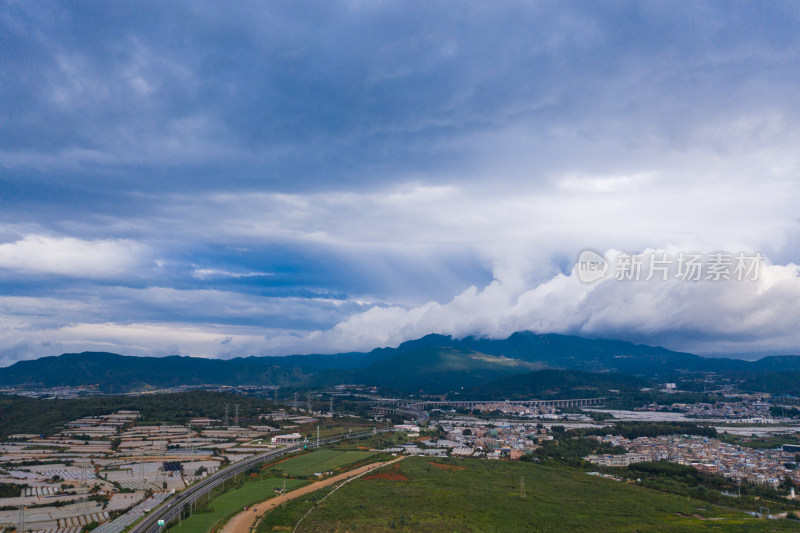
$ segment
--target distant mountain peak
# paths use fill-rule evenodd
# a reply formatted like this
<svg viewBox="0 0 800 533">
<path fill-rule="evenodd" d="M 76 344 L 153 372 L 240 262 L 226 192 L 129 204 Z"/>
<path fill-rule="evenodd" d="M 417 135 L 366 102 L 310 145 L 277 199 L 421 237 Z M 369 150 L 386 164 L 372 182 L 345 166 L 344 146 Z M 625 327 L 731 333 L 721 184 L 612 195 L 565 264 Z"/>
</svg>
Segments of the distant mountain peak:
<svg viewBox="0 0 800 533">
<path fill-rule="evenodd" d="M 800 369 L 800 356 L 767 357 L 755 362 L 727 359 L 715 359 L 617 340 L 594 339 L 560 334 L 541 334 L 520 330 L 503 339 L 492 339 L 472 336 L 459 339 L 447 335 L 433 334 L 401 343 L 397 348 L 379 348 L 366 353 L 296 355 L 281 357 L 243 357 L 225 360 L 172 355 L 164 357 L 134 357 L 105 352 L 71 353 L 18 362 L 8 368 L 0 368 L 0 385 L 27 385 L 45 387 L 99 384 L 102 389 L 118 392 L 186 385 L 214 384 L 225 385 L 272 385 L 302 387 L 319 387 L 344 382 L 377 384 L 402 390 L 446 392 L 452 387 L 474 386 L 507 376 L 548 368 L 594 373 L 634 375 L 647 378 L 674 379 L 677 372 L 715 372 L 736 375 L 753 375 Z"/>
</svg>

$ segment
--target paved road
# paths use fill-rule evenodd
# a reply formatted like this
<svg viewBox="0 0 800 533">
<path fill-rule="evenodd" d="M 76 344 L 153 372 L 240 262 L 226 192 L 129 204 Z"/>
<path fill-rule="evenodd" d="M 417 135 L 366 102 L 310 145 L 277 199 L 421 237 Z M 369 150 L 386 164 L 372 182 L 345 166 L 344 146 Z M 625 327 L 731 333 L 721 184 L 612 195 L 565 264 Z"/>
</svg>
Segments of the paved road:
<svg viewBox="0 0 800 533">
<path fill-rule="evenodd" d="M 170 499 L 147 515 L 139 524 L 132 529 L 130 533 L 158 533 L 165 528 L 158 525 L 158 520 L 163 520 L 165 524 L 169 524 L 172 520 L 177 520 L 180 509 L 195 501 L 237 474 L 243 473 L 251 467 L 287 454 L 303 449 L 304 444 L 300 443 L 257 455 L 223 469 L 202 481 L 191 486 L 175 497 Z M 373 432 L 362 432 L 364 433 L 338 435 L 322 439 L 321 443 L 326 444 L 369 435 Z M 389 429 L 380 429 L 376 432 L 385 432 Z"/>
</svg>

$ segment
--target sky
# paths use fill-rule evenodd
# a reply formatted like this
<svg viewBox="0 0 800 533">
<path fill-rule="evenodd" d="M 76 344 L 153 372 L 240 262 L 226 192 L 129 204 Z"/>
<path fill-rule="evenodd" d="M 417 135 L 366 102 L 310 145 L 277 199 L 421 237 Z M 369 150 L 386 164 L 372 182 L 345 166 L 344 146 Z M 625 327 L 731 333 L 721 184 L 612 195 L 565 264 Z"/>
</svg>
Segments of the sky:
<svg viewBox="0 0 800 533">
<path fill-rule="evenodd" d="M 501 338 L 520 330 L 619 339 L 708 355 L 800 353 L 800 68 L 800 5 L 796 2 L 486 2 L 342 1 L 320 2 L 0 2 L 0 363 L 92 349 L 134 355 L 221 357 L 364 351 L 435 333 Z M 689 253 L 761 254 L 760 270 L 752 279 L 683 279 L 672 269 L 666 279 L 618 279 L 619 257 L 667 254 L 673 259 Z M 586 248 L 610 260 L 609 275 L 594 283 L 582 283 L 575 261 Z"/>
</svg>

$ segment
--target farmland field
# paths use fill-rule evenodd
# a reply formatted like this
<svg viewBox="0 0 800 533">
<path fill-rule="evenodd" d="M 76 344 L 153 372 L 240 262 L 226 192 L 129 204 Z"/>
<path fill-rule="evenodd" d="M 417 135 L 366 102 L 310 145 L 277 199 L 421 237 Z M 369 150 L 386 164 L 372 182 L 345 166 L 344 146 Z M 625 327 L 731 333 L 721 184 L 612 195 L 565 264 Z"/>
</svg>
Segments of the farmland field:
<svg viewBox="0 0 800 533">
<path fill-rule="evenodd" d="M 183 520 L 180 526 L 176 525 L 168 530 L 172 533 L 204 533 L 211 530 L 218 522 L 242 510 L 244 506 L 263 501 L 274 496 L 274 489 L 283 487 L 285 481 L 287 491 L 301 486 L 308 483 L 304 480 L 290 479 L 276 479 L 272 478 L 255 481 L 248 481 L 240 487 L 232 489 L 212 499 L 207 509 L 203 512 L 196 513 L 190 518 Z"/>
<path fill-rule="evenodd" d="M 364 460 L 374 454 L 369 452 L 345 451 L 326 449 L 320 449 L 282 462 L 277 464 L 276 468 L 290 475 L 297 476 L 310 476 L 317 472 L 322 472 L 329 471 Z"/>
<path fill-rule="evenodd" d="M 342 531 L 387 532 L 391 531 L 462 532 L 568 532 L 576 531 L 612 532 L 683 532 L 706 531 L 733 532 L 766 531 L 798 531 L 800 524 L 793 520 L 761 520 L 738 511 L 695 499 L 645 488 L 633 484 L 589 476 L 582 470 L 517 462 L 500 462 L 476 459 L 440 460 L 412 457 L 346 484 L 321 503 L 322 493 L 299 499 L 266 515 L 258 529 L 259 533 L 292 528 L 302 519 L 297 531 L 312 532 Z"/>
</svg>

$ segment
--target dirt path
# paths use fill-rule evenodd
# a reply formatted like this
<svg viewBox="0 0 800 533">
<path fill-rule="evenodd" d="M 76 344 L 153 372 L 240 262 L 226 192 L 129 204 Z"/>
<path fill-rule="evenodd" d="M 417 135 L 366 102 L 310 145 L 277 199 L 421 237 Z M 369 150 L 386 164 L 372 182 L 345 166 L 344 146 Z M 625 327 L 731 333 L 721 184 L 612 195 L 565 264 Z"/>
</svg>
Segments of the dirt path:
<svg viewBox="0 0 800 533">
<path fill-rule="evenodd" d="M 238 514 L 225 524 L 221 533 L 249 533 L 251 528 L 262 515 L 285 502 L 305 495 L 325 487 L 394 463 L 405 458 L 401 456 L 390 461 L 369 464 L 341 474 L 307 485 L 283 495 L 277 496 L 253 506 L 249 509 Z"/>
</svg>

